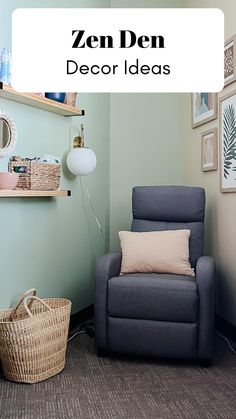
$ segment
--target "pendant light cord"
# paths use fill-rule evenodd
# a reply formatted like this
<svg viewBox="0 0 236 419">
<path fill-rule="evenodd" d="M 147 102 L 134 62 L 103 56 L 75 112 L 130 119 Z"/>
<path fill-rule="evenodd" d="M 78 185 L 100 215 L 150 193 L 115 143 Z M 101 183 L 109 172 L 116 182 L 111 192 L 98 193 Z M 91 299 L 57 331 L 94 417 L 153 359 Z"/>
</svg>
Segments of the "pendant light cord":
<svg viewBox="0 0 236 419">
<path fill-rule="evenodd" d="M 85 197 L 84 192 L 85 190 L 92 212 L 93 216 L 102 236 L 106 249 L 107 251 L 108 249 L 108 245 L 103 229 L 99 220 L 96 213 L 91 197 L 89 192 L 87 188 L 83 185 L 82 178 L 83 177 L 79 176 L 80 180 L 82 195 L 83 202 L 84 204 L 84 209 L 85 207 Z"/>
</svg>

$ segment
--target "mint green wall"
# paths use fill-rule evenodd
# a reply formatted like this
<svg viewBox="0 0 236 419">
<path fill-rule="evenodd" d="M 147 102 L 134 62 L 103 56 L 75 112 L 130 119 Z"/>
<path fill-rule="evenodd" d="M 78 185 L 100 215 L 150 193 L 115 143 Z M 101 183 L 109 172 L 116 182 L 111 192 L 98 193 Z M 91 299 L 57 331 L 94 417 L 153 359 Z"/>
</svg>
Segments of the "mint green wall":
<svg viewBox="0 0 236 419">
<path fill-rule="evenodd" d="M 111 99 L 111 132 L 110 155 L 110 236 L 111 248 L 115 249 L 119 247 L 117 231 L 130 228 L 131 220 L 131 203 L 132 187 L 139 185 L 148 185 L 183 184 L 183 162 L 182 133 L 183 117 L 182 112 L 183 96 L 178 94 L 112 94 Z"/>
<path fill-rule="evenodd" d="M 137 8 L 165 8 L 176 7 L 176 8 L 180 7 L 184 7 L 184 0 L 111 0 L 111 7 L 115 7 L 120 8 L 118 7 Z"/>
<path fill-rule="evenodd" d="M 1 240 L 0 245 L 0 279 L 1 283 L 0 302 L 0 308 L 7 307 L 15 303 L 15 298 L 23 291 L 33 286 L 37 288 L 41 296 L 64 296 L 72 299 L 74 312 L 87 306 L 93 302 L 94 286 L 94 267 L 98 256 L 104 253 L 104 244 L 87 202 L 86 206 L 87 218 L 84 213 L 82 198 L 79 180 L 69 175 L 66 169 L 64 159 L 69 149 L 70 133 L 70 125 L 77 126 L 84 122 L 87 144 L 93 148 L 98 158 L 98 165 L 96 171 L 84 179 L 92 197 L 100 220 L 108 238 L 109 219 L 109 95 L 103 94 L 79 94 L 78 100 L 79 106 L 86 110 L 86 117 L 66 118 L 6 100 L 1 100 L 0 103 L 16 122 L 18 133 L 18 144 L 14 154 L 25 156 L 40 155 L 44 153 L 54 154 L 63 159 L 63 168 L 62 187 L 72 190 L 72 198 L 42 199 L 0 199 Z M 57 7 L 109 7 L 109 0 L 97 0 L 83 1 L 79 0 L 69 1 L 38 0 L 33 2 L 29 0 L 2 0 L 0 7 L 0 38 L 1 46 L 11 46 L 11 12 L 18 7 L 55 7 L 55 2 Z"/>
<path fill-rule="evenodd" d="M 111 133 L 110 154 L 110 241 L 112 250 L 119 248 L 119 243 L 117 231 L 121 229 L 129 229 L 131 221 L 131 199 L 132 187 L 136 185 L 148 185 L 181 184 L 183 180 L 183 156 L 182 141 L 183 123 L 182 108 L 184 104 L 184 96 L 177 94 L 111 94 L 111 122 L 110 129 Z M 183 1 L 179 0 L 111 0 L 112 7 L 181 7 Z"/>
</svg>

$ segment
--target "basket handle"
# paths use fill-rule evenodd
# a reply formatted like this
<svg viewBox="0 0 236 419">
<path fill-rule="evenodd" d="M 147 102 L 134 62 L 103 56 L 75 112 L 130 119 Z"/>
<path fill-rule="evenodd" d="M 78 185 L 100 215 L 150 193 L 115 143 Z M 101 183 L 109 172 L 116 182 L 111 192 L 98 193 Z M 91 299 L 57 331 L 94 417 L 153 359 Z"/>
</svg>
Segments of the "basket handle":
<svg viewBox="0 0 236 419">
<path fill-rule="evenodd" d="M 22 303 L 25 298 L 31 294 L 32 294 L 31 298 L 32 296 L 36 296 L 37 290 L 34 288 L 32 288 L 28 290 L 20 297 L 19 301 L 14 309 L 10 315 L 9 321 L 13 321 L 14 316 L 15 316 L 18 309 Z M 30 301 L 28 305 L 29 309 L 31 306 L 33 301 Z"/>
<path fill-rule="evenodd" d="M 52 310 L 50 306 L 43 300 L 36 296 L 26 296 L 23 301 L 23 304 L 26 311 L 30 317 L 33 317 L 33 315 L 31 311 L 30 312 L 30 308 L 28 304 L 27 306 L 27 300 L 30 299 L 32 300 L 30 301 L 36 300 L 46 307 L 50 312 Z"/>
</svg>

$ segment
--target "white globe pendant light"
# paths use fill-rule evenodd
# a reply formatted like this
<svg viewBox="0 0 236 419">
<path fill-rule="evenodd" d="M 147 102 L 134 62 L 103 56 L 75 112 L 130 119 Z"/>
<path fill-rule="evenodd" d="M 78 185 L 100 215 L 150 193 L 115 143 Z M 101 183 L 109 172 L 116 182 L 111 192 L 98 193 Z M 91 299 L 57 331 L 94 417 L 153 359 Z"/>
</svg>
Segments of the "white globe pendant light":
<svg viewBox="0 0 236 419">
<path fill-rule="evenodd" d="M 96 156 L 92 149 L 84 147 L 84 129 L 81 123 L 81 136 L 80 140 L 74 148 L 68 153 L 67 158 L 67 165 L 70 172 L 77 176 L 84 176 L 89 174 L 93 172 L 96 167 L 97 161 Z"/>
</svg>

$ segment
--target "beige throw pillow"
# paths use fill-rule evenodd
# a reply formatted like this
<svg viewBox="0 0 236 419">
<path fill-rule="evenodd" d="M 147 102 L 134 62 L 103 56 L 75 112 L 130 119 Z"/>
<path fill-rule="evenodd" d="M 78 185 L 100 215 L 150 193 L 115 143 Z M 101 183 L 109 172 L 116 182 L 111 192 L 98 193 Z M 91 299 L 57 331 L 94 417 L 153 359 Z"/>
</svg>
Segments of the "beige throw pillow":
<svg viewBox="0 0 236 419">
<path fill-rule="evenodd" d="M 121 231 L 119 233 L 121 243 L 122 255 L 121 274 L 136 272 L 144 272 L 167 273 L 183 275 L 194 276 L 194 272 L 191 268 L 189 261 L 189 244 L 190 230 L 169 230 L 167 231 L 137 232 Z"/>
</svg>

